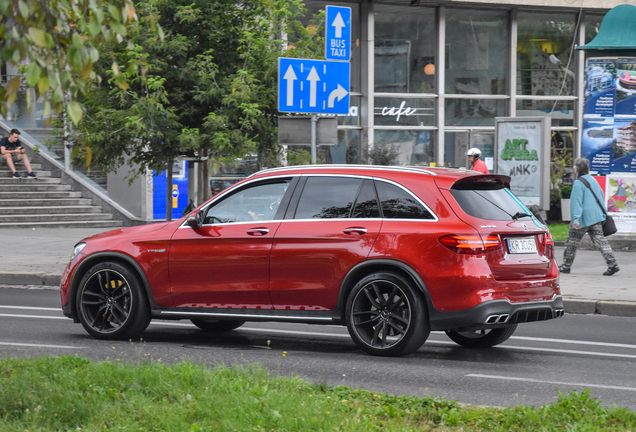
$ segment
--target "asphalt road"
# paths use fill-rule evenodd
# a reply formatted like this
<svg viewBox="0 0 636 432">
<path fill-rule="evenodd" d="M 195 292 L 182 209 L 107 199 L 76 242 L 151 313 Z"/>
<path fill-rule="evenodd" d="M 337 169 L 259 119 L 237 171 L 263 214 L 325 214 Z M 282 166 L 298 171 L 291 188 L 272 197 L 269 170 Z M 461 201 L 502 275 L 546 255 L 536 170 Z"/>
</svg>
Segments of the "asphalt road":
<svg viewBox="0 0 636 432">
<path fill-rule="evenodd" d="M 556 401 L 558 390 L 565 392 L 590 388 L 592 395 L 607 405 L 617 405 L 636 410 L 636 374 L 633 367 L 636 356 L 636 318 L 612 317 L 597 315 L 567 315 L 563 318 L 546 322 L 523 324 L 508 342 L 492 349 L 470 350 L 456 345 L 442 333 L 434 332 L 418 352 L 402 358 L 383 358 L 366 355 L 354 345 L 344 327 L 269 323 L 249 323 L 234 331 L 220 335 L 206 334 L 186 321 L 153 321 L 141 341 L 129 342 L 98 341 L 90 337 L 82 327 L 61 315 L 58 291 L 0 288 L 0 357 L 18 357 L 75 354 L 98 360 L 133 362 L 144 360 L 158 361 L 169 364 L 184 359 L 211 366 L 259 363 L 275 374 L 302 377 L 312 382 L 348 386 L 393 394 L 421 396 L 430 395 L 472 404 L 498 406 L 523 404 L 540 405 Z"/>
</svg>

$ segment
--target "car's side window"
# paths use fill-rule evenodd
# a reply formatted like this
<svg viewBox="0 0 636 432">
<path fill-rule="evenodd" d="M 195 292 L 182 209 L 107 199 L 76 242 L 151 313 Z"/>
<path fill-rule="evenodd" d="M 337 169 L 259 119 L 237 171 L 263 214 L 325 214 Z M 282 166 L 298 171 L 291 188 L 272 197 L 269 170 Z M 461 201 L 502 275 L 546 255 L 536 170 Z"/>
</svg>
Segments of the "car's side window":
<svg viewBox="0 0 636 432">
<path fill-rule="evenodd" d="M 240 190 L 224 199 L 220 202 L 210 207 L 207 212 L 204 224 L 229 223 L 237 222 L 260 221 L 273 220 L 283 197 L 290 183 L 288 179 L 279 182 L 254 185 Z"/>
<path fill-rule="evenodd" d="M 348 218 L 362 179 L 342 177 L 336 177 L 316 176 L 308 178 L 299 200 L 294 219 L 316 219 L 339 218 Z"/>
<path fill-rule="evenodd" d="M 374 185 L 372 180 L 365 180 L 358 195 L 351 217 L 356 218 L 380 218 L 380 212 Z"/>
<path fill-rule="evenodd" d="M 408 192 L 397 186 L 383 181 L 377 181 L 375 182 L 380 201 L 384 219 L 435 219 L 434 215 Z"/>
</svg>

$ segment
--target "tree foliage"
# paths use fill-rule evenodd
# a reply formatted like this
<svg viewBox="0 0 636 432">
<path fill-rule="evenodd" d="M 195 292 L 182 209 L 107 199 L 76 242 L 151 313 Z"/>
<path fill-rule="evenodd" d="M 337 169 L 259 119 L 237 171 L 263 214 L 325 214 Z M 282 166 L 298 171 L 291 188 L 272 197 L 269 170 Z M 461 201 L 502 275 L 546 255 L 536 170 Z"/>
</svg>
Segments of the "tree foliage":
<svg viewBox="0 0 636 432">
<path fill-rule="evenodd" d="M 34 89 L 36 96 L 45 100 L 45 116 L 52 111 L 58 113 L 66 111 L 74 122 L 78 123 L 82 115 L 81 105 L 75 100 L 85 91 L 88 82 L 96 77 L 92 69 L 101 56 L 96 43 L 112 40 L 122 43 L 127 33 L 126 26 L 137 19 L 135 9 L 131 0 L 0 0 L 0 11 L 2 18 L 0 25 L 1 62 L 16 66 L 28 61 L 28 65 L 24 68 L 27 87 Z M 16 76 L 4 87 L 0 87 L 0 113 L 6 117 L 8 108 L 16 99 L 21 79 Z M 113 64 L 115 71 L 118 65 Z"/>
<path fill-rule="evenodd" d="M 271 165 L 277 150 L 277 135 L 276 130 L 278 57 L 295 55 L 300 45 L 304 56 L 314 49 L 324 50 L 324 42 L 315 26 L 303 27 L 299 20 L 305 11 L 302 0 L 142 0 L 135 4 L 139 19 L 129 26 L 127 34 L 130 45 L 103 44 L 100 48 L 103 52 L 111 50 L 128 87 L 119 84 L 109 62 L 101 61 L 94 68 L 101 80 L 94 79 L 84 101 L 86 115 L 78 129 L 79 141 L 94 148 L 93 160 L 112 170 L 130 159 L 141 173 L 146 169 L 163 169 L 165 163 L 183 152 L 209 156 L 217 160 L 234 159 L 250 153 L 258 155 L 262 163 Z M 299 44 L 289 44 L 282 36 L 293 37 Z"/>
</svg>

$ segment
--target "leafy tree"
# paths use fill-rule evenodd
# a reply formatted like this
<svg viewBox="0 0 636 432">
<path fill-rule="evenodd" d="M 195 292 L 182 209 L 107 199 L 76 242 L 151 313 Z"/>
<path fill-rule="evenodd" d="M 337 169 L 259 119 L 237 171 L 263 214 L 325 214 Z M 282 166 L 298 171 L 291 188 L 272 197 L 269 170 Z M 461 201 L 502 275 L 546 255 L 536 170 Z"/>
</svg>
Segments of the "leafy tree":
<svg viewBox="0 0 636 432">
<path fill-rule="evenodd" d="M 126 85 L 120 84 L 109 62 L 101 61 L 94 68 L 101 81 L 94 80 L 84 101 L 86 116 L 77 129 L 78 141 L 93 148 L 93 161 L 109 170 L 130 162 L 136 167 L 132 174 L 137 175 L 148 169 L 161 170 L 182 152 L 223 161 L 235 159 L 250 153 L 258 154 L 260 164 L 274 165 L 277 154 L 277 89 L 278 57 L 309 53 L 312 46 L 322 51 L 324 42 L 315 23 L 303 28 L 298 19 L 305 11 L 302 0 L 142 0 L 135 4 L 139 19 L 130 25 L 127 34 L 130 45 L 103 44 L 100 48 L 104 52 L 111 50 Z M 298 41 L 297 46 L 284 41 L 283 35 Z"/>
<path fill-rule="evenodd" d="M 127 25 L 136 19 L 136 12 L 131 0 L 0 0 L 0 11 L 2 18 L 0 29 L 1 61 L 15 66 L 29 60 L 25 70 L 27 87 L 34 89 L 36 96 L 45 100 L 45 115 L 48 116 L 51 110 L 57 113 L 66 110 L 74 122 L 78 122 L 82 115 L 81 106 L 75 99 L 84 92 L 87 82 L 94 78 L 93 65 L 100 59 L 100 53 L 94 44 L 113 38 L 123 43 Z M 20 84 L 20 77 L 13 77 L 5 87 L 0 87 L 0 113 L 6 117 L 9 106 L 15 101 Z"/>
</svg>

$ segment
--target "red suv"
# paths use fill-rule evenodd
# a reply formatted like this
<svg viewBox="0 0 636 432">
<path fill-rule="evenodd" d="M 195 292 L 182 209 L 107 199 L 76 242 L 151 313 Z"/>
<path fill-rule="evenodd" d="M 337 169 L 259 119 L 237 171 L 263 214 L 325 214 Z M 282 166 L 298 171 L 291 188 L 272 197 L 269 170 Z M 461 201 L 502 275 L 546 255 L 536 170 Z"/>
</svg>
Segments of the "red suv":
<svg viewBox="0 0 636 432">
<path fill-rule="evenodd" d="M 473 171 L 439 168 L 317 165 L 270 169 L 251 176 L 214 197 L 183 219 L 170 222 L 120 229 L 92 236 L 78 243 L 61 280 L 61 296 L 64 314 L 82 324 L 88 333 L 99 339 L 126 339 L 143 333 L 151 319 L 188 319 L 207 332 L 234 330 L 246 321 L 272 321 L 346 325 L 354 342 L 369 354 L 393 356 L 414 352 L 425 342 L 431 330 L 444 330 L 452 340 L 465 347 L 484 348 L 504 342 L 513 334 L 518 323 L 547 320 L 564 314 L 551 234 L 509 190 L 510 177 L 502 175 L 483 175 Z"/>
</svg>

